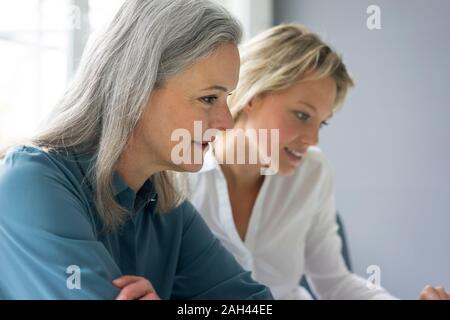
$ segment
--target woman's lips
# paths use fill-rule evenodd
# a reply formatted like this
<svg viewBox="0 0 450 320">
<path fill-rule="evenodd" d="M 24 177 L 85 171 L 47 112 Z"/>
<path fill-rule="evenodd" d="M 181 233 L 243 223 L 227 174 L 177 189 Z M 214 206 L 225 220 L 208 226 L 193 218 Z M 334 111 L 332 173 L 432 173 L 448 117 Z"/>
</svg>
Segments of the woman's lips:
<svg viewBox="0 0 450 320">
<path fill-rule="evenodd" d="M 287 147 L 285 147 L 284 150 L 286 153 L 289 159 L 294 162 L 299 162 L 303 157 L 304 153 L 291 149 Z"/>
<path fill-rule="evenodd" d="M 194 141 L 193 143 L 198 146 L 202 148 L 203 152 L 204 151 L 209 147 L 209 143 L 211 142 L 198 142 Z"/>
</svg>

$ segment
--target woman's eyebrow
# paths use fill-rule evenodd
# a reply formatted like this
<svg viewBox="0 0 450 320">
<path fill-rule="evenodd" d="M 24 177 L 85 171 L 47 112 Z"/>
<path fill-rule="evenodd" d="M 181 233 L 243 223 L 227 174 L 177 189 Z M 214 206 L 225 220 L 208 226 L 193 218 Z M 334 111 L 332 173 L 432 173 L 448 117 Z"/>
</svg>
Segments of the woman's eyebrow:
<svg viewBox="0 0 450 320">
<path fill-rule="evenodd" d="M 317 114 L 317 108 L 313 105 L 304 101 L 300 100 L 296 102 L 299 103 L 303 104 L 312 110 Z M 325 119 L 329 120 L 333 117 L 334 113 L 333 112 Z"/>
<path fill-rule="evenodd" d="M 212 90 L 217 90 L 225 92 L 226 92 L 230 91 L 226 88 L 222 86 L 216 85 L 206 88 L 202 89 L 203 91 Z"/>
<path fill-rule="evenodd" d="M 303 104 L 311 109 L 316 113 L 317 113 L 317 108 L 315 106 L 308 103 L 302 100 L 300 100 L 296 102 L 299 103 Z"/>
</svg>

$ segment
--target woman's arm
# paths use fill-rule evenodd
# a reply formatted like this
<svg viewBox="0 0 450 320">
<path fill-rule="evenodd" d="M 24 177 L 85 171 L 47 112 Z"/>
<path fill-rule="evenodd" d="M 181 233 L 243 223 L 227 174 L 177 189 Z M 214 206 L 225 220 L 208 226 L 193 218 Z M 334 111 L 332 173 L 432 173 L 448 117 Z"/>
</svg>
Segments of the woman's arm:
<svg viewBox="0 0 450 320">
<path fill-rule="evenodd" d="M 272 296 L 268 288 L 254 281 L 251 277 L 250 272 L 245 271 L 237 262 L 231 254 L 225 249 L 217 238 L 215 238 L 206 224 L 198 213 L 190 203 L 186 202 L 183 206 L 185 223 L 179 260 L 172 298 L 177 299 L 272 299 Z"/>
<path fill-rule="evenodd" d="M 324 175 L 319 209 L 312 223 L 306 239 L 305 262 L 306 274 L 311 279 L 313 286 L 320 298 L 325 299 L 396 299 L 382 288 L 375 286 L 368 286 L 366 280 L 350 272 L 347 268 L 341 253 L 342 243 L 338 233 L 338 226 L 336 222 L 336 211 L 334 197 L 334 181 L 332 171 L 323 158 L 324 164 Z"/>
</svg>

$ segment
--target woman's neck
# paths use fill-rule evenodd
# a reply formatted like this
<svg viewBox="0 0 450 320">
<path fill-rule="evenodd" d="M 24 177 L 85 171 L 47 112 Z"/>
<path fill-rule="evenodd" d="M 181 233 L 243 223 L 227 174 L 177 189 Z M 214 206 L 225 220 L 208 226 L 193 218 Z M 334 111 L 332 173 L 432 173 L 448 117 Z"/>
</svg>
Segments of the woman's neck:
<svg viewBox="0 0 450 320">
<path fill-rule="evenodd" d="M 121 155 L 116 166 L 116 171 L 133 191 L 137 193 L 147 180 L 154 174 L 165 169 L 157 165 L 155 159 L 145 151 L 146 149 L 137 145 L 131 141 Z"/>
<path fill-rule="evenodd" d="M 241 146 L 237 142 L 237 137 L 229 133 L 226 133 L 217 139 L 214 150 L 215 156 L 219 161 L 223 172 L 228 184 L 239 190 L 254 190 L 254 188 L 259 188 L 264 180 L 264 176 L 260 174 L 262 166 L 258 163 L 254 164 L 249 164 L 249 160 L 250 148 L 248 139 L 245 139 L 245 143 L 243 144 L 244 150 L 236 150 L 235 146 Z M 239 152 L 245 152 L 245 162 L 244 164 L 237 162 L 238 158 Z M 227 158 L 227 154 L 232 155 Z"/>
<path fill-rule="evenodd" d="M 259 167 L 256 165 L 240 164 L 222 164 L 221 167 L 228 184 L 236 190 L 255 190 L 260 188 L 264 180 L 264 176 L 260 174 Z"/>
</svg>

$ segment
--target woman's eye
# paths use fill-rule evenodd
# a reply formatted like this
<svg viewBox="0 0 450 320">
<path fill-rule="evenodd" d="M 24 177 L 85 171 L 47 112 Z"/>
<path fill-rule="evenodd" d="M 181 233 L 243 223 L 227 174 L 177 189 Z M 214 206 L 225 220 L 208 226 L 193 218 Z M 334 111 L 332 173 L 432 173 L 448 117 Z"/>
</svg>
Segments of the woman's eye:
<svg viewBox="0 0 450 320">
<path fill-rule="evenodd" d="M 323 121 L 320 126 L 321 130 L 324 126 L 328 126 L 330 124 L 326 121 Z"/>
<path fill-rule="evenodd" d="M 307 121 L 310 117 L 310 115 L 306 113 L 302 112 L 297 112 L 296 114 L 299 119 L 303 121 Z"/>
<path fill-rule="evenodd" d="M 206 96 L 208 97 L 204 97 L 200 98 L 201 101 L 209 105 L 215 104 L 214 103 L 218 98 L 215 96 Z"/>
</svg>

